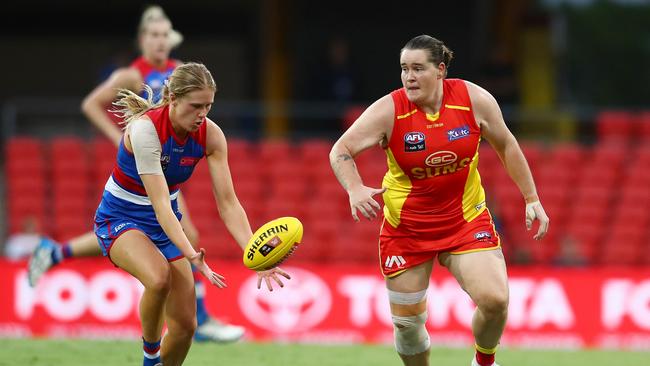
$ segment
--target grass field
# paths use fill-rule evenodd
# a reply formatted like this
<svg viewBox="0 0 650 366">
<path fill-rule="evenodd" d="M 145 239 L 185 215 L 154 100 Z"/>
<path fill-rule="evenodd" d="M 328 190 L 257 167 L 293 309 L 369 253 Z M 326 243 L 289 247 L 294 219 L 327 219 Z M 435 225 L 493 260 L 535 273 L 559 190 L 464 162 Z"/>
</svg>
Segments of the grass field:
<svg viewBox="0 0 650 366">
<path fill-rule="evenodd" d="M 314 345 L 241 343 L 230 345 L 205 344 L 194 344 L 184 365 L 270 366 L 319 365 L 327 366 L 390 365 L 402 365 L 392 347 L 386 346 L 357 345 L 351 346 L 324 346 Z M 0 366 L 74 366 L 141 365 L 142 359 L 141 347 L 138 342 L 71 340 L 25 340 L 4 339 L 0 341 Z M 498 355 L 498 362 L 503 366 L 643 366 L 650 365 L 650 352 L 582 351 L 551 351 L 512 349 L 502 349 Z M 469 366 L 471 355 L 470 349 L 432 349 L 431 365 L 452 366 Z"/>
</svg>

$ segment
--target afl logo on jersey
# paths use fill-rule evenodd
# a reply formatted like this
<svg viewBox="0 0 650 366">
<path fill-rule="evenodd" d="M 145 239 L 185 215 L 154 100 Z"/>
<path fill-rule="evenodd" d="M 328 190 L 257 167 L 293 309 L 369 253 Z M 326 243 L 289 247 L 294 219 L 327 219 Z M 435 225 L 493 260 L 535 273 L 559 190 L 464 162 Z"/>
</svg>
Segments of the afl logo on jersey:
<svg viewBox="0 0 650 366">
<path fill-rule="evenodd" d="M 425 163 L 427 166 L 434 167 L 443 166 L 447 165 L 452 164 L 457 160 L 457 154 L 451 151 L 440 151 L 433 153 L 426 158 Z"/>
<path fill-rule="evenodd" d="M 160 160 L 163 171 L 167 171 L 166 170 L 170 162 L 170 155 L 162 155 Z"/>
<path fill-rule="evenodd" d="M 412 152 L 421 151 L 425 150 L 425 137 L 424 133 L 420 132 L 409 132 L 404 135 L 405 148 L 405 152 Z"/>
</svg>

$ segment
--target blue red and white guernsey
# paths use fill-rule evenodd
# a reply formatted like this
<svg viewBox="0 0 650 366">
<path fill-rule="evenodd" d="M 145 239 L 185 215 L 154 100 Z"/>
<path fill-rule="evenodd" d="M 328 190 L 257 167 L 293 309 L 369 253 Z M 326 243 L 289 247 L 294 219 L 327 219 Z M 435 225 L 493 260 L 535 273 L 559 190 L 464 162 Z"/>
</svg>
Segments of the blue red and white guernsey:
<svg viewBox="0 0 650 366">
<path fill-rule="evenodd" d="M 380 257 L 383 273 L 387 276 L 397 275 L 406 269 L 429 260 L 441 252 L 456 254 L 499 248 L 500 240 L 485 202 L 485 194 L 478 171 L 478 155 L 481 132 L 475 118 L 466 84 L 461 79 L 443 79 L 443 98 L 439 112 L 432 115 L 426 113 L 409 101 L 403 88 L 391 93 L 395 109 L 393 130 L 386 150 L 388 169 L 383 181 L 384 193 L 384 222 L 380 236 Z"/>
<path fill-rule="evenodd" d="M 129 230 L 139 230 L 149 237 L 169 261 L 182 258 L 181 252 L 170 240 L 160 226 L 141 179 L 138 174 L 134 154 L 126 149 L 122 138 L 118 151 L 116 165 L 105 186 L 101 201 L 95 216 L 95 231 L 104 255 L 109 256 L 111 246 L 120 235 Z M 160 163 L 169 188 L 172 208 L 178 219 L 182 218 L 177 202 L 180 185 L 190 178 L 197 163 L 206 155 L 206 124 L 205 120 L 196 132 L 188 134 L 185 139 L 180 139 L 173 130 L 169 116 L 169 106 L 165 105 L 145 113 L 154 124 L 162 149 Z"/>
<path fill-rule="evenodd" d="M 144 84 L 148 85 L 153 91 L 153 102 L 156 103 L 161 99 L 164 83 L 175 69 L 180 63 L 176 60 L 168 59 L 163 67 L 158 68 L 148 62 L 145 58 L 141 56 L 136 59 L 131 63 L 130 67 L 137 69 L 142 77 Z M 146 89 L 141 94 L 142 97 L 147 98 Z"/>
</svg>

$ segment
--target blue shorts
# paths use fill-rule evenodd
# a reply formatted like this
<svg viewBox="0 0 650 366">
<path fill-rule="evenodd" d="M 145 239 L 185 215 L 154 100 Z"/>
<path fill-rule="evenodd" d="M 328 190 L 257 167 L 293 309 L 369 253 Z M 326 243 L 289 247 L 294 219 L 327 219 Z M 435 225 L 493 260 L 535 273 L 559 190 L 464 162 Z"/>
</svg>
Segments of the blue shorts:
<svg viewBox="0 0 650 366">
<path fill-rule="evenodd" d="M 157 220 L 151 206 L 136 205 L 112 196 L 109 192 L 104 192 L 104 196 L 96 212 L 95 216 L 94 231 L 98 239 L 103 255 L 110 258 L 110 250 L 115 241 L 124 233 L 131 230 L 137 230 L 141 232 L 155 244 L 157 248 L 169 262 L 183 258 L 183 254 L 180 251 L 164 232 Z M 177 200 L 172 200 L 172 208 L 179 220 L 183 217 L 178 210 Z"/>
</svg>

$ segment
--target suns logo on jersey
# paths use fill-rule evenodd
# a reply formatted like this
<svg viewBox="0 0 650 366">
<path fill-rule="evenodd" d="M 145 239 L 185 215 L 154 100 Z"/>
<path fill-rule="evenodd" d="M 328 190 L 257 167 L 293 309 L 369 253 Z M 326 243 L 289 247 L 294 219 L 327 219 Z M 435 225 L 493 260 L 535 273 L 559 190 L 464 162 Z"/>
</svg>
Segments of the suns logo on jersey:
<svg viewBox="0 0 650 366">
<path fill-rule="evenodd" d="M 456 172 L 466 167 L 470 163 L 471 159 L 469 158 L 464 158 L 459 161 L 457 154 L 451 151 L 439 151 L 429 155 L 425 160 L 426 167 L 416 167 L 411 169 L 412 176 L 417 179 L 425 179 Z"/>
</svg>

